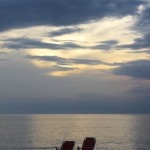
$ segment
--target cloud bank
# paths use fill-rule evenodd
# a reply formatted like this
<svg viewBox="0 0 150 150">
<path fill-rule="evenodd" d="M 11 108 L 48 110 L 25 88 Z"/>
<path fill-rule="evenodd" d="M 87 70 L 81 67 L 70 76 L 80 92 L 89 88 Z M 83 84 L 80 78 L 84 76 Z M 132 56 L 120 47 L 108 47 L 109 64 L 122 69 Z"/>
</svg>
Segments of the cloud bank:
<svg viewBox="0 0 150 150">
<path fill-rule="evenodd" d="M 113 72 L 117 75 L 129 76 L 135 78 L 143 79 L 146 80 L 150 80 L 150 60 L 137 60 L 133 61 L 130 61 L 126 63 L 124 63 L 119 67 L 113 70 Z"/>
<path fill-rule="evenodd" d="M 104 0 L 75 0 L 77 1 L 71 0 L 37 0 L 12 0 L 14 1 L 6 0 L 1 0 L 0 3 L 0 31 L 5 31 L 10 29 L 23 28 L 33 26 L 45 25 L 64 26 L 75 25 L 94 20 L 100 19 L 106 17 L 120 17 L 128 15 L 132 15 L 137 12 L 137 7 L 141 4 L 146 3 L 142 0 L 131 0 L 133 1 L 128 0 L 124 1 L 120 0 L 110 0 L 112 1 Z"/>
</svg>

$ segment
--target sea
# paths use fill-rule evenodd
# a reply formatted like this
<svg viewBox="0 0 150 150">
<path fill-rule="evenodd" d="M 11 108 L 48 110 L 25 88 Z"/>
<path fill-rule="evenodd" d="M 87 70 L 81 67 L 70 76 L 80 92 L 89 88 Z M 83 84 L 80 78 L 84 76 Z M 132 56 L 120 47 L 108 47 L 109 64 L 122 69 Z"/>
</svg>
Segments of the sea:
<svg viewBox="0 0 150 150">
<path fill-rule="evenodd" d="M 61 147 L 62 142 L 68 140 L 75 141 L 75 150 L 77 146 L 82 146 L 83 141 L 85 137 L 95 137 L 96 141 L 95 150 L 150 150 L 150 115 L 138 114 L 134 115 L 126 114 L 69 114 L 46 114 L 37 115 L 0 115 L 0 150 L 20 150 L 29 149 L 27 150 L 34 149 L 54 149 L 54 146 Z"/>
</svg>

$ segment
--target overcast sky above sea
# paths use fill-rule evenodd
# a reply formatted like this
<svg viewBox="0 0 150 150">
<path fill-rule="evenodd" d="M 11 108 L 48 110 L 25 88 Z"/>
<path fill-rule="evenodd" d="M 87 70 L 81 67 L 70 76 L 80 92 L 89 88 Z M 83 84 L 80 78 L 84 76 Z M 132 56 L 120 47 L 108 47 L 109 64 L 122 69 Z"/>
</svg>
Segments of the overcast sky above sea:
<svg viewBox="0 0 150 150">
<path fill-rule="evenodd" d="M 0 113 L 150 113 L 150 0 L 0 0 Z"/>
</svg>

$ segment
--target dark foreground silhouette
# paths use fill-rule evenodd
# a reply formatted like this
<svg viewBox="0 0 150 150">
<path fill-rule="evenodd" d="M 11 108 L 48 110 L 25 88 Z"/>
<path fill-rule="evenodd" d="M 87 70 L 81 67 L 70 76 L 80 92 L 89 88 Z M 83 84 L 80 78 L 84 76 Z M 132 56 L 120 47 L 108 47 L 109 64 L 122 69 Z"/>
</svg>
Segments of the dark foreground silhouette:
<svg viewBox="0 0 150 150">
<path fill-rule="evenodd" d="M 77 150 L 93 150 L 95 146 L 96 140 L 95 138 L 91 137 L 85 137 L 83 142 L 82 147 L 77 147 Z M 74 149 L 75 141 L 64 141 L 61 147 L 61 148 L 56 147 L 56 150 L 73 150 Z"/>
</svg>

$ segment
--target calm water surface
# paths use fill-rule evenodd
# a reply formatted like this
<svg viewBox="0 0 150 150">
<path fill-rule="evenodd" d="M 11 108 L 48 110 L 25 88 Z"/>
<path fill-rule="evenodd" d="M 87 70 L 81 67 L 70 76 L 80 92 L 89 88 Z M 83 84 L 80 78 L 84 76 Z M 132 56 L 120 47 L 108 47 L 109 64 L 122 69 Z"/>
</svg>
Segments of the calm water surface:
<svg viewBox="0 0 150 150">
<path fill-rule="evenodd" d="M 76 146 L 80 146 L 83 140 L 83 138 L 89 136 L 96 137 L 97 140 L 95 149 L 104 150 L 150 150 L 150 115 L 0 115 L 0 150 L 11 150 L 27 148 L 27 147 L 34 148 L 39 147 L 39 148 L 43 147 L 60 146 L 64 140 L 73 140 L 77 141 Z"/>
</svg>

